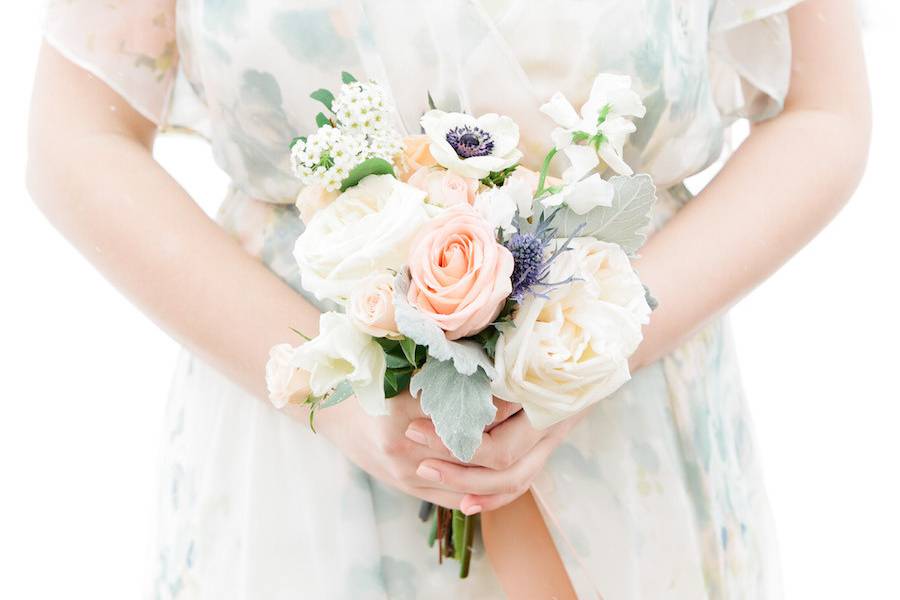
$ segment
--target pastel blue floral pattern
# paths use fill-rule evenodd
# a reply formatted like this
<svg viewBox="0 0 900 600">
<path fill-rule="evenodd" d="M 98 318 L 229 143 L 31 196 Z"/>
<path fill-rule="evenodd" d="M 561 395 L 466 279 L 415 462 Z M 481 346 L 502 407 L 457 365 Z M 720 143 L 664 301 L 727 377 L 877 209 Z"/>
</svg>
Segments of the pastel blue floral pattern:
<svg viewBox="0 0 900 600">
<path fill-rule="evenodd" d="M 779 112 L 789 83 L 790 42 L 785 11 L 799 0 L 211 0 L 50 0 L 45 38 L 69 58 L 104 80 L 163 129 L 190 130 L 208 138 L 217 161 L 233 182 L 217 219 L 244 247 L 302 294 L 291 248 L 302 227 L 292 203 L 300 185 L 290 172 L 288 146 L 293 136 L 311 132 L 316 106 L 308 94 L 319 87 L 334 87 L 341 69 L 377 80 L 388 88 L 397 109 L 397 125 L 414 134 L 427 103 L 420 90 L 428 89 L 442 109 L 507 113 L 521 125 L 525 156 L 544 156 L 552 124 L 537 107 L 557 90 L 581 105 L 597 72 L 629 73 L 649 110 L 626 148 L 626 160 L 639 172 L 651 173 L 661 191 L 654 224 L 657 229 L 692 198 L 681 182 L 718 159 L 727 127 L 739 118 L 766 119 Z M 159 551 L 152 598 L 220 600 L 494 598 L 503 597 L 477 542 L 470 579 L 459 581 L 452 565 L 439 566 L 424 544 L 426 526 L 414 519 L 419 501 L 379 485 L 325 441 L 246 393 L 196 358 L 185 353 L 175 374 L 166 422 L 160 503 Z M 720 319 L 706 327 L 668 356 L 640 372 L 619 393 L 597 404 L 554 454 L 533 488 L 579 596 L 612 599 L 773 599 L 781 596 L 775 541 L 728 324 Z"/>
</svg>

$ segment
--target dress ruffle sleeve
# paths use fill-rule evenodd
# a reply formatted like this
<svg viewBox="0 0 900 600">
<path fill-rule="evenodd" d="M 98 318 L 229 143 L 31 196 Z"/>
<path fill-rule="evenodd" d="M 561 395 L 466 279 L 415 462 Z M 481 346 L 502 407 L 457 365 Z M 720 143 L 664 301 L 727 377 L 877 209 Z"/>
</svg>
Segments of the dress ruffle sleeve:
<svg viewBox="0 0 900 600">
<path fill-rule="evenodd" d="M 727 123 L 743 117 L 757 122 L 773 117 L 781 111 L 789 88 L 791 64 L 791 44 L 787 10 L 803 0 L 716 0 L 711 18 L 709 64 L 712 89 L 717 106 Z"/>
<path fill-rule="evenodd" d="M 70 60 L 104 81 L 138 111 L 159 126 L 165 125 L 176 78 L 178 58 L 175 22 L 175 0 L 49 0 L 45 24 L 45 40 Z"/>
</svg>

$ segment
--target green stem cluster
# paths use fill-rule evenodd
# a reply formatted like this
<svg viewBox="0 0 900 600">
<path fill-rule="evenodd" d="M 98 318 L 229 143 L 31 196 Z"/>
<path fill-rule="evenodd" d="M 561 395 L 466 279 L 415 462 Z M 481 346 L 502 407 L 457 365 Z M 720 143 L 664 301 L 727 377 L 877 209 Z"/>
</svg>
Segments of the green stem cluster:
<svg viewBox="0 0 900 600">
<path fill-rule="evenodd" d="M 438 546 L 438 559 L 441 564 L 444 558 L 450 558 L 458 561 L 460 565 L 459 578 L 464 579 L 469 575 L 475 530 L 479 525 L 478 515 L 466 515 L 460 510 L 449 509 L 437 506 L 433 512 L 431 528 L 429 535 L 429 546 L 433 548 L 436 542 Z"/>
</svg>

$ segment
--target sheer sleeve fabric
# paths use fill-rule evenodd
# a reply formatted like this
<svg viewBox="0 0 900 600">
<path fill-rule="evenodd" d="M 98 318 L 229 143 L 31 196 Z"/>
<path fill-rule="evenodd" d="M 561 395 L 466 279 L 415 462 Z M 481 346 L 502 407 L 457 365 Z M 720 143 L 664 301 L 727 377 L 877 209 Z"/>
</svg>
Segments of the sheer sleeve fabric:
<svg viewBox="0 0 900 600">
<path fill-rule="evenodd" d="M 178 57 L 175 22 L 175 0 L 48 0 L 44 39 L 64 56 L 102 80 L 118 93 L 141 114 L 159 126 L 165 123 L 176 76 Z"/>
<path fill-rule="evenodd" d="M 782 108 L 790 85 L 791 51 L 790 31 L 786 11 L 802 0 L 717 0 L 714 4 L 710 27 L 710 49 L 709 64 L 712 89 L 717 106 L 726 122 L 741 118 L 759 121 L 775 116 Z"/>
</svg>

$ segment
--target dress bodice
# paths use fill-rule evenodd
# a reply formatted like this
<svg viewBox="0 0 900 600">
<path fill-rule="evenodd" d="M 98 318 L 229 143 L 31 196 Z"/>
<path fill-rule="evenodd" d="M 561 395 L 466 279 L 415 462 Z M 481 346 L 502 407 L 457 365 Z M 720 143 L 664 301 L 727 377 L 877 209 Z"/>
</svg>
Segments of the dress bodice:
<svg viewBox="0 0 900 600">
<path fill-rule="evenodd" d="M 164 127 L 181 127 L 200 132 L 210 140 L 217 162 L 246 196 L 275 203 L 292 203 L 300 184 L 291 174 L 287 149 L 291 138 L 311 132 L 318 107 L 308 94 L 319 87 L 337 88 L 340 70 L 380 81 L 390 92 L 397 109 L 397 124 L 407 132 L 418 132 L 418 119 L 427 108 L 426 91 L 445 109 L 509 114 L 521 125 L 523 150 L 532 167 L 549 148 L 551 123 L 537 108 L 555 91 L 562 91 L 577 104 L 586 97 L 595 74 L 602 71 L 631 75 L 649 111 L 626 147 L 627 160 L 639 171 L 650 173 L 663 189 L 703 169 L 720 155 L 724 129 L 737 117 L 764 118 L 776 113 L 787 90 L 790 45 L 783 10 L 792 1 L 772 0 L 548 0 L 537 3 L 522 0 L 172 0 L 50 0 L 47 40 L 113 85 L 141 111 Z"/>
</svg>

